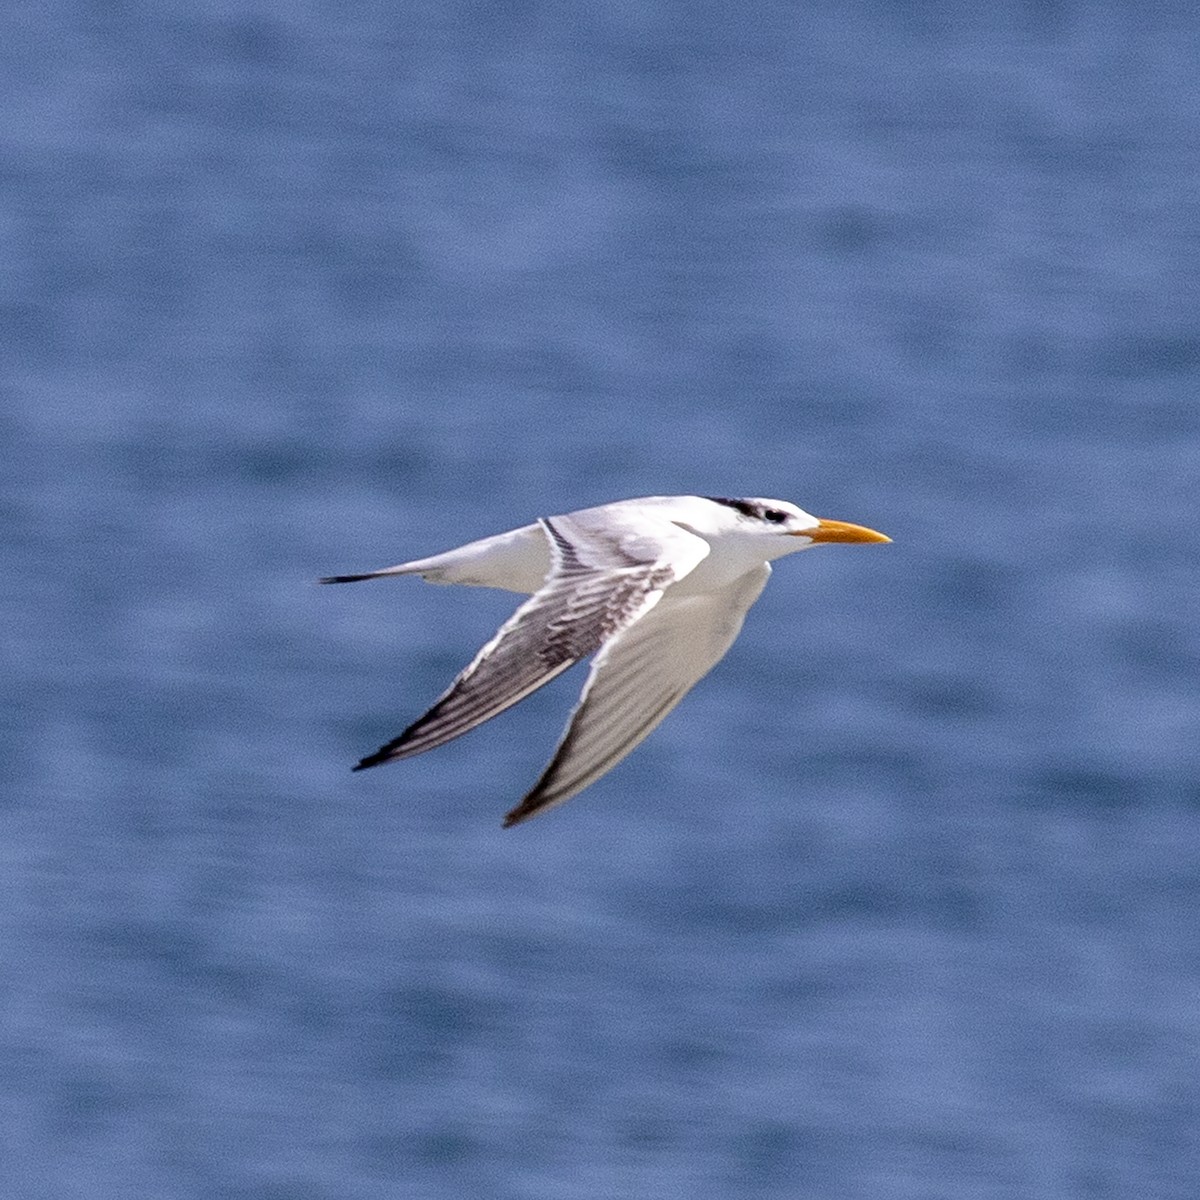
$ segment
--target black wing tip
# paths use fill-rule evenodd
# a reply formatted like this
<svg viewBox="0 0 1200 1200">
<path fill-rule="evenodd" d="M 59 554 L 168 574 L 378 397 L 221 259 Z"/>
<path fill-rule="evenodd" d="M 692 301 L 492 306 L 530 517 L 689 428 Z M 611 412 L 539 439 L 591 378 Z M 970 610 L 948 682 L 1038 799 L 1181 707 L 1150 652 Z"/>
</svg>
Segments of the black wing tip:
<svg viewBox="0 0 1200 1200">
<path fill-rule="evenodd" d="M 351 770 L 355 772 L 370 768 L 391 760 L 394 756 L 389 748 L 384 748 L 376 752 L 361 759 Z"/>
<path fill-rule="evenodd" d="M 518 805 L 505 814 L 502 823 L 502 828 L 506 829 L 523 822 L 536 815 L 552 802 L 540 793 L 540 789 L 536 788 L 525 796 Z"/>
<path fill-rule="evenodd" d="M 410 735 L 412 731 L 411 727 L 397 737 L 381 746 L 374 752 L 364 757 L 351 770 L 358 771 L 374 767 L 393 760 L 409 756 L 408 748 L 411 742 Z"/>
<path fill-rule="evenodd" d="M 355 582 L 371 578 L 372 574 L 352 574 L 348 575 L 338 575 L 326 577 L 322 577 L 317 580 L 317 584 L 335 584 Z"/>
</svg>

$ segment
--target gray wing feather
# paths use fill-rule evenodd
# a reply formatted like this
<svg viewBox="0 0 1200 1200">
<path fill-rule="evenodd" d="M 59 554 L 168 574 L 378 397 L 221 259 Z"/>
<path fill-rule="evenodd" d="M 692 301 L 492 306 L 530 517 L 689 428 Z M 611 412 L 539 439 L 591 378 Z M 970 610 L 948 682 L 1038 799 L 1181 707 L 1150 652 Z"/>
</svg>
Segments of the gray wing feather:
<svg viewBox="0 0 1200 1200">
<path fill-rule="evenodd" d="M 709 551 L 704 540 L 669 525 L 651 546 L 643 536 L 635 550 L 658 549 L 653 557 L 630 551 L 628 540 L 602 533 L 568 515 L 540 521 L 552 548 L 552 568 L 545 585 L 512 615 L 425 715 L 354 768 L 361 769 L 422 753 L 448 742 L 501 713 L 581 659 L 594 652 L 614 633 L 657 605 L 665 587 L 692 569 Z"/>
</svg>

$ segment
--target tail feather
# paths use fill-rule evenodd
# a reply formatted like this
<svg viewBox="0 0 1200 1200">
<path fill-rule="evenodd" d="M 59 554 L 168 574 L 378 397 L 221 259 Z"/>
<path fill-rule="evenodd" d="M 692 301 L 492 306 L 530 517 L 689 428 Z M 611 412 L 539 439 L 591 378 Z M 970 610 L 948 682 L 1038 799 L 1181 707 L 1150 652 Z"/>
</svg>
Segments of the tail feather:
<svg viewBox="0 0 1200 1200">
<path fill-rule="evenodd" d="M 387 568 L 364 573 L 337 575 L 319 578 L 316 582 L 323 584 L 348 583 L 401 574 L 418 574 L 424 569 L 422 562 L 414 564 L 401 564 Z"/>
<path fill-rule="evenodd" d="M 540 589 L 551 566 L 549 545 L 539 525 L 533 524 L 507 533 L 479 540 L 436 555 L 369 572 L 328 576 L 319 580 L 321 584 L 354 582 L 394 575 L 419 575 L 429 583 L 492 587 L 528 595 Z"/>
</svg>

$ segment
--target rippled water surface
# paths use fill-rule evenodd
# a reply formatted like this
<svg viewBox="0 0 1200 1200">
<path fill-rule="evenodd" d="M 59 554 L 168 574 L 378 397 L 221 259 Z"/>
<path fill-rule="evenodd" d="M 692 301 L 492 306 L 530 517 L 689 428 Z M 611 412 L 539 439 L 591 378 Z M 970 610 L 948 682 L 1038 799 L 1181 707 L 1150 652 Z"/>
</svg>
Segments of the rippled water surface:
<svg viewBox="0 0 1200 1200">
<path fill-rule="evenodd" d="M 608 6 L 51 3 L 0 15 L 5 105 L 0 248 L 0 522 L 5 701 L 0 719 L 3 1195 L 25 1198 L 811 1198 L 815 1200 L 1191 1200 L 1200 1185 L 1200 724 L 1198 611 L 1200 20 L 1181 6 L 949 6 L 627 3 Z M 401 581 L 318 590 L 315 576 L 383 565 L 593 502 L 673 492 L 777 496 L 891 533 L 892 547 L 835 547 L 783 562 L 729 657 L 634 757 L 564 808 L 505 833 L 498 820 L 541 770 L 582 679 L 578 670 L 490 725 L 432 755 L 353 776 L 348 766 L 419 714 L 513 606 L 508 595 Z"/>
</svg>

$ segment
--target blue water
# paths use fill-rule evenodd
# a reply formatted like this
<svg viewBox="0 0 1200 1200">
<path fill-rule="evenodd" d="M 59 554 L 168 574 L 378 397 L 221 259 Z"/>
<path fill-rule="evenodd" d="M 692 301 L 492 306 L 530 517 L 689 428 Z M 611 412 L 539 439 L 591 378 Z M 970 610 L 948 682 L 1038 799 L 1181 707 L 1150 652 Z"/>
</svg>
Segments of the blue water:
<svg viewBox="0 0 1200 1200">
<path fill-rule="evenodd" d="M 0 486 L 4 703 L 0 720 L 0 1194 L 18 1200 L 76 1198 L 948 1200 L 1193 1200 L 1200 1188 L 1200 665 L 1196 565 L 1200 552 L 1200 19 L 1186 6 L 669 3 L 599 5 L 100 3 L 11 3 L 0 17 Z M 473 735 L 426 757 L 353 776 L 348 767 L 420 713 L 513 606 L 511 596 L 397 580 L 335 590 L 311 586 L 317 575 L 385 565 L 592 502 L 668 492 L 774 496 L 891 533 L 894 546 L 828 548 L 782 563 L 730 656 L 632 759 L 566 806 L 506 833 L 499 818 L 540 772 L 580 683 L 578 671 Z"/>
</svg>

